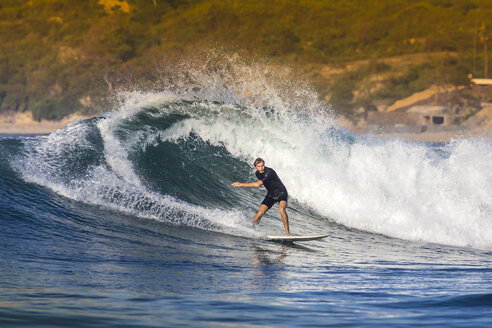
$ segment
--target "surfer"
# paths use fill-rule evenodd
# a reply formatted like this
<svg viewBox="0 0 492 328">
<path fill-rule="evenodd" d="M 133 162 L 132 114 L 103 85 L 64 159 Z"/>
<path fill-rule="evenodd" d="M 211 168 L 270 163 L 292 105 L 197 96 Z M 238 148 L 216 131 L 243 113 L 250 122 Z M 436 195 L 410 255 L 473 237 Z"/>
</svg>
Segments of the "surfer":
<svg viewBox="0 0 492 328">
<path fill-rule="evenodd" d="M 253 220 L 253 224 L 259 224 L 261 218 L 277 201 L 279 204 L 278 208 L 280 213 L 287 237 L 291 235 L 289 228 L 288 216 L 286 211 L 288 196 L 287 190 L 274 170 L 265 166 L 264 160 L 258 157 L 253 164 L 257 171 L 256 176 L 259 181 L 246 183 L 234 182 L 231 186 L 238 187 L 244 187 L 257 188 L 264 185 L 267 190 L 267 195 L 260 205 L 259 209 Z"/>
</svg>

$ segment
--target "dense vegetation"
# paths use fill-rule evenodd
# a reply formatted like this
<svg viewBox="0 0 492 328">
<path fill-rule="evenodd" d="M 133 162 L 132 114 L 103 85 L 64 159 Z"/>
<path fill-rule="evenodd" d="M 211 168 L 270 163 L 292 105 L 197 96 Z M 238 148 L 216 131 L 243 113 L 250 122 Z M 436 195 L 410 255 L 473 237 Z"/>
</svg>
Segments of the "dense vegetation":
<svg viewBox="0 0 492 328">
<path fill-rule="evenodd" d="M 369 64 L 355 71 L 348 71 L 329 81 L 312 73 L 322 95 L 330 95 L 332 101 L 345 110 L 350 110 L 360 102 L 365 106 L 371 106 L 376 99 L 396 99 L 440 81 L 444 83 L 465 84 L 469 73 L 479 76 L 484 74 L 484 45 L 492 36 L 492 3 L 488 0 L 435 0 L 425 1 L 403 0 L 381 1 L 339 0 L 328 1 L 314 0 L 299 1 L 291 0 L 229 0 L 126 0 L 1 0 L 0 8 L 0 111 L 32 111 L 36 118 L 58 118 L 75 111 L 90 112 L 98 109 L 100 98 L 123 77 L 150 82 L 156 79 L 154 63 L 161 57 L 183 55 L 195 46 L 222 45 L 281 62 L 315 68 L 319 65 L 340 65 L 352 61 L 370 59 Z M 383 73 L 394 68 L 378 60 L 391 56 L 426 52 L 449 52 L 451 56 L 405 68 L 400 73 L 389 77 L 374 91 L 360 97 L 354 97 L 353 89 L 360 87 L 361 76 Z"/>
</svg>

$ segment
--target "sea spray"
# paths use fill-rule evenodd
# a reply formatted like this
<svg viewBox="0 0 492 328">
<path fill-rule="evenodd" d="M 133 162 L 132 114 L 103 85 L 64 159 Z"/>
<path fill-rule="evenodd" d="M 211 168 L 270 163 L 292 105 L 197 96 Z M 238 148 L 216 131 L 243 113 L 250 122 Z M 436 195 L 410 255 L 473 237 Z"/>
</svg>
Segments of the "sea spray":
<svg viewBox="0 0 492 328">
<path fill-rule="evenodd" d="M 246 226 L 257 205 L 257 198 L 247 198 L 246 193 L 236 194 L 229 186 L 234 180 L 254 178 L 252 174 L 245 174 L 244 168 L 257 156 L 264 157 L 267 165 L 275 169 L 288 189 L 290 198 L 302 207 L 316 211 L 325 220 L 365 231 L 409 240 L 488 249 L 492 248 L 492 196 L 488 188 L 492 183 L 492 172 L 488 169 L 492 159 L 492 143 L 485 139 L 455 140 L 447 145 L 435 146 L 398 140 L 384 140 L 358 136 L 337 126 L 331 111 L 319 101 L 315 92 L 305 85 L 290 81 L 277 70 L 245 65 L 232 60 L 221 66 L 215 61 L 187 67 L 187 71 L 180 70 L 167 90 L 156 92 L 122 92 L 115 111 L 95 120 L 79 122 L 49 136 L 26 140 L 25 151 L 14 164 L 27 181 L 36 182 L 70 198 L 119 210 L 138 216 L 179 224 L 226 232 L 233 230 L 245 235 L 254 233 Z M 184 178 L 170 190 L 163 181 L 155 190 L 148 186 L 154 180 L 159 180 L 159 173 L 140 163 L 151 150 L 154 158 L 177 158 L 171 165 L 196 168 L 192 175 L 184 169 L 171 172 Z M 64 162 L 80 151 L 91 159 L 73 175 Z M 200 197 L 181 199 L 175 195 L 195 195 L 201 193 L 214 195 L 218 207 L 200 202 Z M 199 159 L 207 164 L 193 163 L 190 155 L 197 152 L 205 154 Z M 192 184 L 194 180 L 207 181 L 208 185 Z M 169 166 L 161 170 L 176 169 Z M 73 177 L 64 180 L 60 176 Z M 88 135 L 99 135 L 98 139 Z M 230 198 L 238 199 L 236 204 Z"/>
<path fill-rule="evenodd" d="M 279 121 L 265 115 L 263 119 L 229 114 L 234 110 L 223 106 L 214 118 L 200 119 L 200 113 L 182 121 L 173 126 L 163 140 L 169 141 L 184 138 L 193 133 L 211 144 L 224 146 L 231 155 L 249 161 L 256 156 L 264 157 L 268 165 L 275 168 L 288 188 L 290 196 L 326 217 L 344 225 L 371 232 L 412 240 L 484 248 L 489 248 L 492 233 L 490 221 L 492 199 L 487 187 L 492 181 L 491 173 L 484 168 L 491 162 L 490 142 L 483 140 L 458 140 L 449 145 L 436 149 L 428 145 L 412 143 L 400 140 L 386 140 L 343 137 L 344 130 L 323 129 L 315 120 L 299 123 L 298 119 Z"/>
</svg>

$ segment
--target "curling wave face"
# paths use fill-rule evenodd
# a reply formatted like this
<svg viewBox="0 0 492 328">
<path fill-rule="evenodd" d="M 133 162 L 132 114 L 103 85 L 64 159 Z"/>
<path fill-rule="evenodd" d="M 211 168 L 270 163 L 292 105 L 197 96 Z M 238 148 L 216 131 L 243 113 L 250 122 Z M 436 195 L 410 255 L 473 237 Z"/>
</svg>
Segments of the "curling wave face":
<svg viewBox="0 0 492 328">
<path fill-rule="evenodd" d="M 119 110 L 101 117 L 77 122 L 49 135 L 24 139 L 23 150 L 10 162 L 26 181 L 37 183 L 71 199 L 173 224 L 254 237 L 265 231 L 252 230 L 249 225 L 262 193 L 232 188 L 231 181 L 252 180 L 251 160 L 260 155 L 275 169 L 288 189 L 297 214 L 293 213 L 292 224 L 310 232 L 323 230 L 323 222 L 335 222 L 343 226 L 403 239 L 486 249 L 492 249 L 492 173 L 490 169 L 492 145 L 488 140 L 456 140 L 447 145 L 435 146 L 402 141 L 363 138 L 336 126 L 331 116 L 271 107 L 241 106 L 204 100 L 192 100 L 166 93 L 125 92 Z M 302 216 L 310 211 L 316 212 L 315 216 Z M 267 230 L 273 226 L 266 223 Z"/>
</svg>

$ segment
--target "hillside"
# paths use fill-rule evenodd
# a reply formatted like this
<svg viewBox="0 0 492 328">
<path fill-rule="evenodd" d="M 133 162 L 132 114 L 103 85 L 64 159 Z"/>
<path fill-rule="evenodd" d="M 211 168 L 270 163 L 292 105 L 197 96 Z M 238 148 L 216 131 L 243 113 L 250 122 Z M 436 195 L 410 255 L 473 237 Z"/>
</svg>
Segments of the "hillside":
<svg viewBox="0 0 492 328">
<path fill-rule="evenodd" d="M 321 96 L 347 115 L 353 115 L 361 107 L 371 110 L 382 104 L 388 104 L 435 84 L 450 85 L 465 85 L 469 83 L 468 74 L 482 77 L 485 73 L 484 47 L 492 35 L 492 4 L 488 0 L 378 1 L 310 1 L 278 0 L 270 2 L 234 0 L 230 1 L 130 0 L 90 0 L 69 2 L 60 0 L 2 0 L 0 7 L 0 112 L 32 111 L 34 119 L 57 119 L 74 112 L 89 114 L 100 110 L 108 93 L 116 88 L 132 85 L 149 86 L 160 79 L 155 66 L 164 63 L 171 63 L 192 53 L 197 48 L 224 47 L 232 51 L 286 65 L 299 67 L 313 81 Z"/>
</svg>

